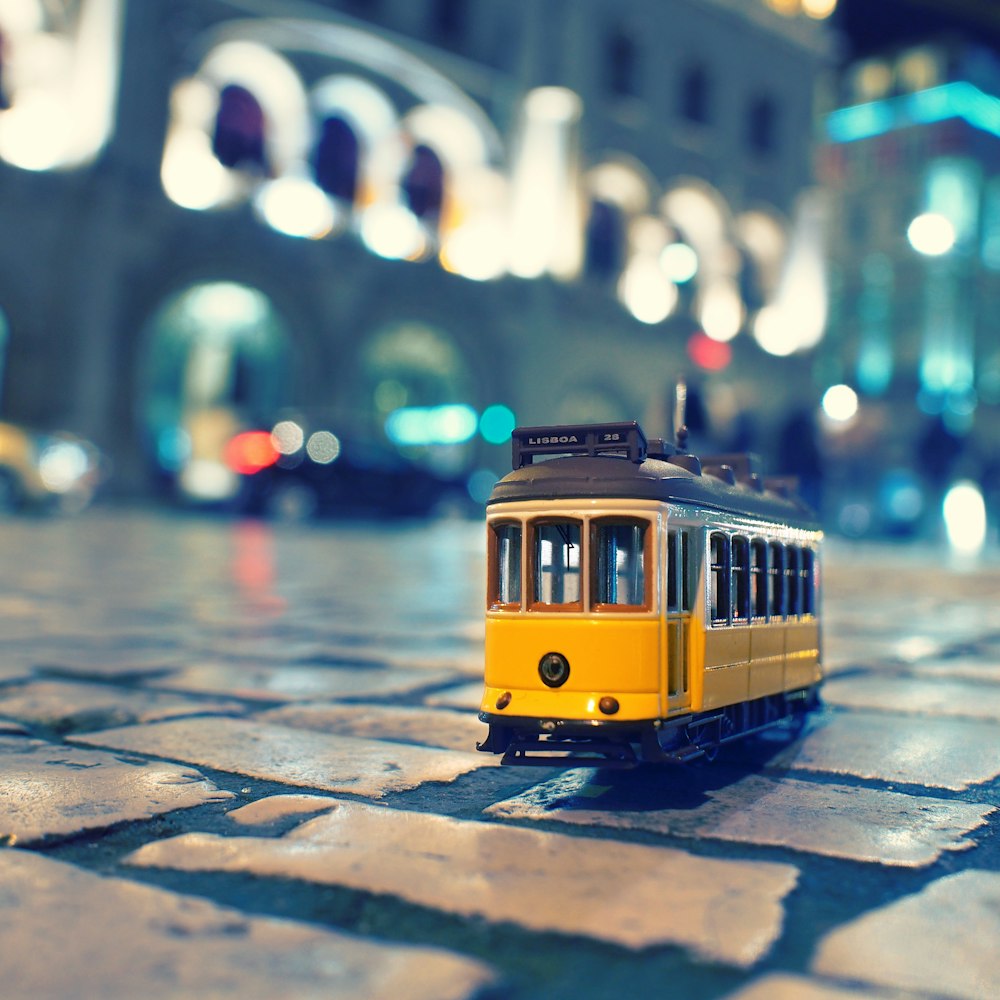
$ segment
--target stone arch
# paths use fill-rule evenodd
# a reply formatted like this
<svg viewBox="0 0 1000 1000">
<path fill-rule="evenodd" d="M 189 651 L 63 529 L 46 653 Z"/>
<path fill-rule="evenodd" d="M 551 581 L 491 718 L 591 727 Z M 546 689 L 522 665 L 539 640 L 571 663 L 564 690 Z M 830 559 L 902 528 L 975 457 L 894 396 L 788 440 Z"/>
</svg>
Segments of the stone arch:
<svg viewBox="0 0 1000 1000">
<path fill-rule="evenodd" d="M 228 438 L 241 429 L 266 424 L 280 408 L 291 402 L 291 348 L 286 324 L 267 295 L 256 288 L 230 281 L 201 281 L 166 296 L 148 318 L 143 331 L 137 378 L 137 417 L 148 467 L 159 483 L 176 487 L 185 495 L 198 500 L 227 500 L 237 486 L 223 459 Z"/>
<path fill-rule="evenodd" d="M 243 41 L 226 41 L 209 50 L 193 75 L 176 83 L 171 94 L 171 111 L 160 174 L 167 194 L 183 207 L 203 209 L 221 207 L 247 196 L 260 179 L 282 175 L 306 159 L 310 132 L 308 106 L 304 86 L 295 69 L 284 57 L 265 46 Z M 233 107 L 235 120 L 259 128 L 260 136 L 246 135 L 248 146 L 259 142 L 260 153 L 234 159 L 219 158 L 219 124 L 227 108 L 227 98 Z"/>
<path fill-rule="evenodd" d="M 396 109 L 384 91 L 365 79 L 352 74 L 337 74 L 323 78 L 311 88 L 309 96 L 314 125 L 314 138 L 311 150 L 311 163 L 314 177 L 321 188 L 341 200 L 366 204 L 373 200 L 373 189 L 377 186 L 369 175 L 372 154 L 397 132 L 398 116 Z M 353 190 L 347 198 L 349 183 L 325 184 L 320 163 L 324 141 L 336 140 L 339 148 L 327 150 L 326 155 L 334 154 L 337 169 L 343 174 L 353 168 Z"/>
<path fill-rule="evenodd" d="M 788 248 L 789 226 L 787 218 L 770 205 L 758 205 L 741 213 L 734 219 L 734 230 L 739 245 L 749 258 L 758 284 L 758 292 L 765 301 L 769 301 L 776 292 Z"/>
<path fill-rule="evenodd" d="M 692 308 L 696 320 L 708 336 L 717 341 L 729 341 L 742 330 L 746 321 L 746 310 L 739 284 L 743 261 L 737 247 L 731 210 L 725 198 L 710 184 L 699 178 L 682 177 L 668 185 L 660 203 L 662 215 L 694 250 L 698 259 L 698 269 Z"/>
<path fill-rule="evenodd" d="M 353 406 L 362 426 L 360 433 L 367 439 L 378 440 L 394 445 L 410 457 L 440 470 L 452 470 L 464 467 L 471 455 L 476 415 L 473 405 L 477 395 L 473 368 L 459 341 L 440 326 L 424 320 L 395 320 L 378 328 L 360 346 L 356 359 L 357 373 Z M 415 432 L 395 434 L 392 420 L 406 419 L 406 414 L 413 414 L 414 422 L 440 420 L 421 438 L 419 427 Z"/>
<path fill-rule="evenodd" d="M 615 279 L 627 265 L 630 253 L 629 232 L 631 221 L 648 211 L 653 197 L 654 183 L 642 165 L 630 157 L 623 155 L 610 155 L 587 171 L 582 182 L 588 206 L 585 234 L 585 268 L 593 276 L 604 279 Z"/>
</svg>

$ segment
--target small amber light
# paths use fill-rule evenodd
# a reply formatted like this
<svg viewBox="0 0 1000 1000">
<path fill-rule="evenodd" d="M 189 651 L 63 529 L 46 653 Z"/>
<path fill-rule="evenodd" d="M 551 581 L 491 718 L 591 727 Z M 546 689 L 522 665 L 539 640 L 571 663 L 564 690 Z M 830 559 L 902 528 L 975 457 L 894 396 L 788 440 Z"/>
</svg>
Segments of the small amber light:
<svg viewBox="0 0 1000 1000">
<path fill-rule="evenodd" d="M 503 710 L 510 704 L 512 696 L 510 692 L 505 692 L 499 696 L 495 704 L 498 710 Z"/>
<path fill-rule="evenodd" d="M 616 714 L 619 710 L 620 705 L 616 698 L 605 696 L 600 699 L 599 704 L 599 708 L 601 712 L 607 715 L 611 715 Z"/>
</svg>

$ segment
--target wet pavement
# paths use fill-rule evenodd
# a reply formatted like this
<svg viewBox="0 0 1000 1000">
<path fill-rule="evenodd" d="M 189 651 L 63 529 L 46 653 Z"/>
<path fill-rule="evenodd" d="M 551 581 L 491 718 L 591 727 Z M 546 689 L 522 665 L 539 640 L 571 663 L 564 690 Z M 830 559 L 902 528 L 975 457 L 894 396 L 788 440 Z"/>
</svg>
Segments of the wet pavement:
<svg viewBox="0 0 1000 1000">
<path fill-rule="evenodd" d="M 998 996 L 1000 982 L 1000 552 L 974 566 L 955 565 L 937 548 L 831 545 L 824 567 L 826 706 L 794 743 L 783 735 L 728 750 L 714 764 L 618 771 L 500 768 L 495 757 L 475 752 L 482 639 L 482 530 L 478 524 L 272 526 L 205 517 L 96 509 L 74 520 L 14 519 L 0 524 L 0 630 L 0 992 L 6 998 L 134 997 L 575 998 L 686 996 L 739 1000 Z"/>
</svg>

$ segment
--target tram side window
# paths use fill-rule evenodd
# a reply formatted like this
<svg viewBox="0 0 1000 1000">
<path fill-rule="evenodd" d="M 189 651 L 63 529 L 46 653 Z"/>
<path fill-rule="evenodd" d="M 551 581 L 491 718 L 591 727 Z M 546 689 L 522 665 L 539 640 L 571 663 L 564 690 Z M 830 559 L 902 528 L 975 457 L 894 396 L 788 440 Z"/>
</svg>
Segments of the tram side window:
<svg viewBox="0 0 1000 1000">
<path fill-rule="evenodd" d="M 723 625 L 728 623 L 730 607 L 730 539 L 722 533 L 713 533 L 710 538 L 711 617 L 713 625 Z"/>
<path fill-rule="evenodd" d="M 760 539 L 754 539 L 751 543 L 750 588 L 751 612 L 754 620 L 761 621 L 766 620 L 768 613 L 767 543 Z"/>
<path fill-rule="evenodd" d="M 750 585 L 749 540 L 744 536 L 735 536 L 731 543 L 732 577 L 732 595 L 733 599 L 732 618 L 734 622 L 746 623 L 749 619 L 750 601 Z"/>
<path fill-rule="evenodd" d="M 620 608 L 640 608 L 646 606 L 646 541 L 648 522 L 627 520 L 620 522 L 595 521 L 593 525 L 592 554 L 594 572 L 592 601 L 597 605 L 610 605 Z"/>
<path fill-rule="evenodd" d="M 801 554 L 801 564 L 800 571 L 802 582 L 802 615 L 813 615 L 815 611 L 815 587 L 814 554 L 811 549 L 803 548 Z"/>
<path fill-rule="evenodd" d="M 793 617 L 801 614 L 801 579 L 799 569 L 799 551 L 796 547 L 790 546 L 786 549 L 787 615 Z"/>
<path fill-rule="evenodd" d="M 521 525 L 517 523 L 501 523 L 493 525 L 493 537 L 491 550 L 492 562 L 490 577 L 490 605 L 494 608 L 509 608 L 521 606 Z"/>
<path fill-rule="evenodd" d="M 546 605 L 579 607 L 581 600 L 581 531 L 579 522 L 569 521 L 555 521 L 535 525 L 533 557 L 534 561 L 533 602 L 537 605 Z"/>
<path fill-rule="evenodd" d="M 691 575 L 690 556 L 690 532 L 670 529 L 667 536 L 667 612 L 687 611 L 691 609 L 690 584 Z"/>
<path fill-rule="evenodd" d="M 768 582 L 770 615 L 771 619 L 780 619 L 784 617 L 785 611 L 785 570 L 784 561 L 785 551 L 783 546 L 778 543 L 771 543 L 769 550 L 770 557 L 768 569 Z"/>
</svg>

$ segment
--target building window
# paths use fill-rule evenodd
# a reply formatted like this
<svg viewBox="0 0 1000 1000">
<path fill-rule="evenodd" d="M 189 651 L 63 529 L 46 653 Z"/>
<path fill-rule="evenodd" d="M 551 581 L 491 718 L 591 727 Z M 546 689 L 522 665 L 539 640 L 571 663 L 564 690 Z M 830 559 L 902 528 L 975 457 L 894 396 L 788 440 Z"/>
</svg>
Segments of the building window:
<svg viewBox="0 0 1000 1000">
<path fill-rule="evenodd" d="M 702 124 L 707 124 L 710 119 L 710 87 L 707 73 L 703 65 L 698 64 L 688 68 L 681 77 L 679 99 L 679 109 L 681 117 L 691 122 Z"/>
<path fill-rule="evenodd" d="M 410 163 L 402 181 L 402 189 L 409 209 L 418 218 L 428 220 L 438 217 L 442 208 L 444 193 L 444 173 L 442 164 L 436 153 L 426 145 L 420 144 L 414 148 Z"/>
<path fill-rule="evenodd" d="M 7 60 L 9 53 L 9 45 L 6 35 L 0 30 L 0 111 L 8 110 L 11 106 L 7 88 L 8 75 L 7 70 L 8 65 Z"/>
<path fill-rule="evenodd" d="M 345 0 L 345 4 L 352 14 L 363 17 L 369 17 L 377 14 L 381 5 L 381 0 Z"/>
<path fill-rule="evenodd" d="M 757 97 L 751 101 L 747 109 L 746 134 L 747 146 L 750 151 L 762 155 L 774 152 L 777 146 L 777 108 L 774 101 L 768 97 Z"/>
<path fill-rule="evenodd" d="M 268 166 L 265 151 L 265 123 L 264 114 L 260 104 L 251 92 L 242 86 L 231 84 L 224 87 L 220 93 L 212 140 L 212 151 L 219 161 L 229 169 L 247 169 L 267 174 Z"/>
<path fill-rule="evenodd" d="M 586 248 L 585 267 L 588 274 L 596 278 L 607 279 L 616 278 L 624 268 L 625 252 L 625 221 L 622 211 L 617 205 L 601 200 L 594 200 L 591 205 L 586 231 Z"/>
<path fill-rule="evenodd" d="M 312 168 L 317 185 L 324 191 L 334 197 L 347 202 L 353 202 L 357 188 L 359 157 L 359 142 L 352 128 L 342 117 L 334 116 L 323 120 L 320 130 L 320 134 L 312 155 Z"/>
<path fill-rule="evenodd" d="M 606 52 L 607 89 L 612 96 L 621 98 L 638 96 L 638 74 L 637 69 L 638 61 L 636 45 L 632 39 L 623 32 L 617 31 L 611 35 Z"/>
<path fill-rule="evenodd" d="M 443 44 L 453 47 L 461 45 L 465 37 L 468 12 L 468 0 L 434 0 L 431 9 L 431 29 L 434 37 Z"/>
</svg>

